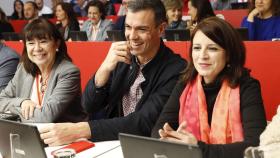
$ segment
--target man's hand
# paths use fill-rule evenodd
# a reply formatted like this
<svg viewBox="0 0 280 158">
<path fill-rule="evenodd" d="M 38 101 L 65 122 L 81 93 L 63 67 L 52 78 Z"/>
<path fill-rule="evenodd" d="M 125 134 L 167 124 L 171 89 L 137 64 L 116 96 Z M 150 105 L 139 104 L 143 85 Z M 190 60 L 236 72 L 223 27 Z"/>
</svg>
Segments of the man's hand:
<svg viewBox="0 0 280 158">
<path fill-rule="evenodd" d="M 34 112 L 35 108 L 40 108 L 38 109 L 42 108 L 39 106 L 34 102 L 30 100 L 24 100 L 21 104 L 21 111 L 24 118 L 28 120 L 29 118 L 33 117 Z"/>
<path fill-rule="evenodd" d="M 90 128 L 87 122 L 82 122 L 78 123 L 58 123 L 54 124 L 54 123 L 49 124 L 44 127 L 39 129 L 40 134 L 41 138 L 44 142 L 44 143 L 49 145 L 50 146 L 56 146 L 68 144 L 76 141 L 83 138 L 87 139 L 91 138 L 91 133 Z"/>
<path fill-rule="evenodd" d="M 127 42 L 128 41 L 123 41 L 119 42 L 113 42 L 108 53 L 105 59 L 96 73 L 95 78 L 95 82 L 96 86 L 100 87 L 105 85 L 107 82 L 109 78 L 111 72 L 115 69 L 118 62 L 123 62 L 129 64 L 131 63 L 131 55 L 129 45 Z"/>
</svg>

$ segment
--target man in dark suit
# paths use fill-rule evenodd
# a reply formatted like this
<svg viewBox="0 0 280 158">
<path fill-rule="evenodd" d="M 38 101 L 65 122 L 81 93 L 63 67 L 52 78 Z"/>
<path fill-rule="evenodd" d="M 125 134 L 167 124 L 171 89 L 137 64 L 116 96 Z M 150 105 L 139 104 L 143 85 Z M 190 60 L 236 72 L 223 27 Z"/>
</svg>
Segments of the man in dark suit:
<svg viewBox="0 0 280 158">
<path fill-rule="evenodd" d="M 5 88 L 8 83 L 13 77 L 15 73 L 19 60 L 19 56 L 15 51 L 10 48 L 6 46 L 2 43 L 2 36 L 0 33 L 0 93 L 2 89 Z"/>
</svg>

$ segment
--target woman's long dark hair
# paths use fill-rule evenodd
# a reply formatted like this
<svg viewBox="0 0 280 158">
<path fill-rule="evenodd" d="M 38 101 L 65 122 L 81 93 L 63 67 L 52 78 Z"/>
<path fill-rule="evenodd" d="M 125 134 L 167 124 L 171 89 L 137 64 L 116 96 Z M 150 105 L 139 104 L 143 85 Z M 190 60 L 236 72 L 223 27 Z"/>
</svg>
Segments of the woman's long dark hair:
<svg viewBox="0 0 280 158">
<path fill-rule="evenodd" d="M 13 5 L 14 9 L 13 14 L 12 12 L 12 17 L 16 19 L 20 19 L 19 16 L 18 17 L 18 12 L 16 10 L 16 3 L 19 2 L 20 3 L 22 7 L 22 11 L 21 12 L 22 18 L 21 19 L 24 19 L 24 8 L 23 10 L 24 6 L 24 5 L 22 1 L 20 0 L 15 0 Z"/>
<path fill-rule="evenodd" d="M 62 9 L 66 14 L 68 19 L 68 25 L 70 25 L 70 23 L 76 22 L 78 21 L 75 13 L 71 4 L 69 3 L 63 2 L 61 2 L 57 4 L 57 6 L 60 5 Z"/>
<path fill-rule="evenodd" d="M 244 44 L 239 34 L 229 23 L 224 20 L 217 17 L 209 17 L 200 22 L 195 28 L 191 37 L 191 44 L 189 50 L 189 58 L 190 60 L 187 67 L 184 71 L 184 75 L 182 77 L 182 81 L 186 83 L 191 82 L 194 80 L 198 73 L 194 66 L 192 56 L 193 39 L 197 32 L 200 31 L 217 44 L 225 50 L 227 63 L 228 67 L 226 66 L 223 71 L 219 75 L 224 79 L 228 80 L 231 87 L 235 87 L 239 84 L 240 78 L 244 69 L 245 59 L 245 52 L 246 52 Z"/>
<path fill-rule="evenodd" d="M 193 7 L 195 7 L 197 10 L 196 21 L 198 23 L 204 19 L 212 16 L 215 16 L 215 14 L 213 10 L 210 2 L 208 1 L 210 0 L 190 0 Z"/>
<path fill-rule="evenodd" d="M 40 39 L 48 39 L 52 40 L 56 43 L 60 43 L 58 49 L 56 53 L 55 62 L 59 63 L 64 59 L 69 60 L 67 61 L 72 61 L 70 57 L 67 52 L 67 47 L 65 42 L 58 30 L 56 29 L 55 25 L 46 19 L 42 18 L 39 18 L 34 20 L 30 23 L 25 26 L 23 33 L 23 38 L 24 46 L 21 61 L 26 71 L 35 77 L 37 75 L 36 74 L 40 73 L 38 66 L 29 59 L 27 53 L 26 42 L 35 39 L 35 38 Z"/>
</svg>

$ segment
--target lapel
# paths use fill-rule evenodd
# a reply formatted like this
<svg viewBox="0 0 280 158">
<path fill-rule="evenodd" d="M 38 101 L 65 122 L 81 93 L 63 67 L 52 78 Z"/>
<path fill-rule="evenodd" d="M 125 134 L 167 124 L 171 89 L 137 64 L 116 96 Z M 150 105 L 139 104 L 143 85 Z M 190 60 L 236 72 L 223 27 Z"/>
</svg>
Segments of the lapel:
<svg viewBox="0 0 280 158">
<path fill-rule="evenodd" d="M 102 19 L 101 18 L 99 28 L 97 34 L 96 41 L 100 41 L 98 40 L 102 39 L 102 36 L 103 32 L 102 34 L 104 27 L 103 29 L 103 25 L 104 23 Z"/>
<path fill-rule="evenodd" d="M 30 75 L 25 76 L 23 80 L 25 81 L 21 84 L 25 86 L 21 88 L 24 90 L 22 90 L 23 94 L 22 95 L 26 98 L 30 98 L 31 94 L 34 81 L 35 78 L 30 74 Z"/>
<path fill-rule="evenodd" d="M 57 61 L 56 61 L 52 68 L 51 72 L 50 73 L 49 80 L 47 84 L 47 87 L 46 92 L 44 97 L 47 98 L 46 96 L 48 96 L 53 92 L 51 91 L 55 88 L 53 87 L 57 85 L 56 84 L 57 81 L 55 79 L 56 74 L 55 73 L 57 68 L 59 64 Z M 64 60 L 60 61 L 63 62 L 63 61 Z"/>
</svg>

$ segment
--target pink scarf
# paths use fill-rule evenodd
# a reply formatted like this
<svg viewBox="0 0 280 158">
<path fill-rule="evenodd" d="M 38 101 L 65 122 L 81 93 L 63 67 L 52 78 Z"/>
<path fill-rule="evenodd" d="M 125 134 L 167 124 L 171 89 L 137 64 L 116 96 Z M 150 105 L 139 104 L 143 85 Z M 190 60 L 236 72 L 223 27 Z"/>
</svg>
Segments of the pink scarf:
<svg viewBox="0 0 280 158">
<path fill-rule="evenodd" d="M 191 133 L 199 140 L 209 144 L 224 144 L 243 141 L 243 130 L 240 115 L 240 92 L 239 86 L 235 89 L 230 88 L 227 81 L 223 81 L 221 88 L 218 94 L 215 102 L 212 116 L 211 127 L 209 127 L 208 121 L 208 117 L 207 106 L 204 92 L 203 88 L 201 84 L 201 76 L 198 75 L 196 79 L 192 84 L 188 84 L 184 90 L 180 98 L 180 102 L 179 123 L 186 121 L 187 125 L 186 130 Z"/>
</svg>

